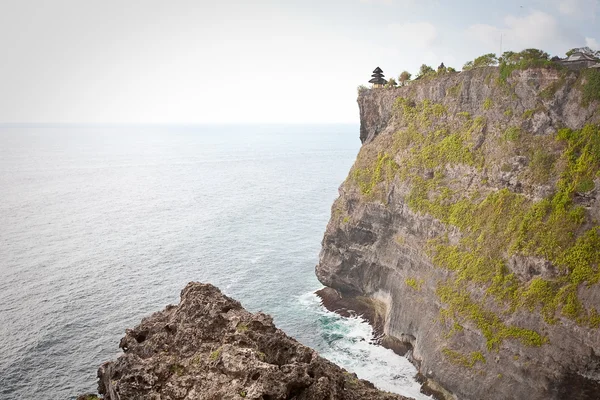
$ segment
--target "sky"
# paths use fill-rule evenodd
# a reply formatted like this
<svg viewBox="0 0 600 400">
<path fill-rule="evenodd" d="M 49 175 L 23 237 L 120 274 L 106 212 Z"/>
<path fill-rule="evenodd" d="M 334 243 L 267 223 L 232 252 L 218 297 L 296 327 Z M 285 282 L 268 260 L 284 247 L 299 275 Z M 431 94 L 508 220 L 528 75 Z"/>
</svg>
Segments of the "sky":
<svg viewBox="0 0 600 400">
<path fill-rule="evenodd" d="M 380 66 L 387 77 L 397 77 L 404 69 L 415 74 L 422 63 L 436 67 L 442 62 L 457 69 L 481 54 L 534 47 L 562 57 L 569 48 L 587 46 L 600 50 L 600 0 L 533 0 L 486 2 L 479 0 L 253 0 L 0 0 L 0 123 L 152 124 L 337 123 L 358 123 L 356 87 L 367 83 L 374 68 Z"/>
</svg>

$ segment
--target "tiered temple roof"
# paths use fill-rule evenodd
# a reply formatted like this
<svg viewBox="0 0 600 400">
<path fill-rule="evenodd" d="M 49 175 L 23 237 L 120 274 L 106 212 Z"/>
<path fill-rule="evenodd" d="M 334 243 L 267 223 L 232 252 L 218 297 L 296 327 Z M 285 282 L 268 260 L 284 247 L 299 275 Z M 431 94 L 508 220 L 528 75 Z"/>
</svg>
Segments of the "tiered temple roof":
<svg viewBox="0 0 600 400">
<path fill-rule="evenodd" d="M 374 85 L 384 85 L 388 82 L 384 78 L 383 72 L 378 66 L 373 72 L 371 81 L 370 79 L 368 83 L 372 83 Z"/>
</svg>

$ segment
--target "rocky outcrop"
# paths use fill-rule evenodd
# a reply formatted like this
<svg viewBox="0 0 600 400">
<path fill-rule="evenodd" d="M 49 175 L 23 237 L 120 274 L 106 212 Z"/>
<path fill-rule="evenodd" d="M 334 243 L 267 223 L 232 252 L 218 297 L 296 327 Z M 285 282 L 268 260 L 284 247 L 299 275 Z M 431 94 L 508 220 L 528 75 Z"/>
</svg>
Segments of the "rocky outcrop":
<svg viewBox="0 0 600 400">
<path fill-rule="evenodd" d="M 171 305 L 143 320 L 140 325 L 127 331 L 119 346 L 125 351 L 117 360 L 105 363 L 99 368 L 99 392 L 107 400 L 144 399 L 259 399 L 264 400 L 287 399 L 354 399 L 401 400 L 407 398 L 377 390 L 372 384 L 322 358 L 314 351 L 302 345 L 275 327 L 270 316 L 262 313 L 252 314 L 243 309 L 240 303 L 224 295 L 215 286 L 191 282 L 183 289 L 179 306 Z"/>
<path fill-rule="evenodd" d="M 391 340 L 402 342 L 425 380 L 448 399 L 532 399 L 600 399 L 600 273 L 598 266 L 600 259 L 600 198 L 596 189 L 600 184 L 600 115 L 598 103 L 583 104 L 581 88 L 587 84 L 583 75 L 550 68 L 516 70 L 508 77 L 492 66 L 420 80 L 402 88 L 364 90 L 359 95 L 362 147 L 333 207 L 315 274 L 321 282 L 338 293 L 326 292 L 326 301 L 343 308 L 373 306 L 369 314 Z"/>
</svg>

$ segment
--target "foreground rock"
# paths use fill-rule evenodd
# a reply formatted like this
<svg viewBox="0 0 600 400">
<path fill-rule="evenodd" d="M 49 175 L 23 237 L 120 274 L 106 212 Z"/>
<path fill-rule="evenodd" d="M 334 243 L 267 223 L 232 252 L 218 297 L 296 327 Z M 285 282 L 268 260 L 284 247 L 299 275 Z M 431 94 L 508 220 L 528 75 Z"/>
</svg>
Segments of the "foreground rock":
<svg viewBox="0 0 600 400">
<path fill-rule="evenodd" d="M 353 310 L 365 316 L 394 343 L 397 352 L 407 351 L 426 383 L 448 399 L 475 400 L 501 400 L 600 399 L 600 102 L 584 100 L 584 90 L 590 87 L 592 73 L 580 74 L 553 68 L 531 68 L 502 74 L 498 68 L 491 67 L 423 79 L 401 88 L 364 90 L 359 93 L 361 149 L 333 207 L 315 274 L 330 290 L 319 293 L 331 310 Z"/>
<path fill-rule="evenodd" d="M 360 379 L 321 357 L 313 350 L 302 345 L 275 327 L 270 316 L 262 313 L 252 314 L 243 309 L 240 303 L 224 295 L 215 286 L 191 282 L 182 290 L 180 305 L 171 305 L 145 319 L 134 329 L 129 330 L 119 344 L 125 353 L 116 360 L 105 363 L 99 368 L 99 392 L 107 400 L 144 399 L 250 399 L 273 400 L 281 399 L 314 400 L 354 399 L 401 400 L 407 398 L 377 390 L 371 383 Z"/>
</svg>

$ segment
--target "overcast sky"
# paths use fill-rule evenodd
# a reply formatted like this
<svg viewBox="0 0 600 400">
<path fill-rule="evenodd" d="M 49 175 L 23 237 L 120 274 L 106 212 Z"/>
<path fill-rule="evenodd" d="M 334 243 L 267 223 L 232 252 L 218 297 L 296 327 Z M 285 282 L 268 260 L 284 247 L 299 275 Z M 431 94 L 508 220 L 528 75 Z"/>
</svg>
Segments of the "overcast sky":
<svg viewBox="0 0 600 400">
<path fill-rule="evenodd" d="M 435 67 L 441 62 L 459 68 L 467 61 L 483 53 L 500 52 L 500 36 L 503 35 L 503 49 L 518 51 L 528 47 L 542 48 L 554 55 L 563 55 L 569 48 L 587 45 L 598 50 L 600 39 L 600 0 L 507 0 L 490 3 L 479 0 L 288 0 L 0 0 L 0 123 L 24 122 L 95 123 L 290 123 L 357 122 L 356 87 L 367 82 L 373 69 L 379 65 L 387 76 L 398 76 L 405 68 L 414 74 L 423 62 Z"/>
</svg>

